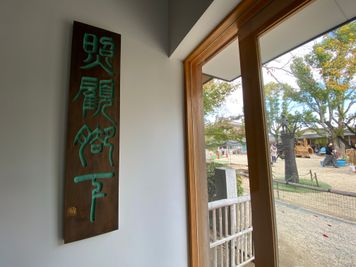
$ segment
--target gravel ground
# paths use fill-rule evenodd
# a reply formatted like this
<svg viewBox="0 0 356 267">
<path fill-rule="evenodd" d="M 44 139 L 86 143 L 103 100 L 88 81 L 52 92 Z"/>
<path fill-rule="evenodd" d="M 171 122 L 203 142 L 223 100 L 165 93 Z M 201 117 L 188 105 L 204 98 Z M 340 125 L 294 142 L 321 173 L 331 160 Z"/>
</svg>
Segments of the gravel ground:
<svg viewBox="0 0 356 267">
<path fill-rule="evenodd" d="M 276 206 L 279 255 L 279 267 L 352 267 L 356 266 L 356 224 L 348 223 L 335 219 L 312 213 L 312 212 L 281 203 L 277 203 Z M 251 267 L 255 266 L 252 262 L 246 266 Z"/>
<path fill-rule="evenodd" d="M 351 223 L 331 217 L 321 215 L 305 209 L 277 201 L 276 204 L 276 214 L 279 248 L 279 261 L 281 267 L 356 267 L 356 223 Z M 319 180 L 328 183 L 334 189 L 352 192 L 356 192 L 356 174 L 351 172 L 349 167 L 336 168 L 328 167 L 324 168 L 320 166 L 320 161 L 324 157 L 313 156 L 309 159 L 305 158 L 297 158 L 298 171 L 301 177 L 300 178 L 308 179 L 308 174 L 304 177 L 309 171 L 316 172 Z M 225 162 L 230 163 L 233 168 L 237 169 L 242 173 L 247 170 L 248 166 L 246 155 L 234 155 L 233 158 L 220 160 Z M 275 177 L 284 177 L 284 160 L 278 159 L 277 163 L 273 165 L 272 171 Z M 243 179 L 244 194 L 249 193 L 249 183 L 247 178 Z M 302 206 L 305 201 L 312 201 L 309 199 L 305 198 L 303 203 L 298 203 L 301 199 L 292 199 L 292 194 L 288 194 L 290 199 Z M 330 212 L 335 203 L 329 203 L 324 198 L 323 200 Z M 349 213 L 341 209 L 343 205 L 336 207 L 343 213 Z"/>
<path fill-rule="evenodd" d="M 335 219 L 317 214 L 281 203 L 277 203 L 276 208 L 278 237 L 279 243 L 279 258 L 281 267 L 312 267 L 316 266 L 329 267 L 349 267 L 356 266 L 356 224 L 348 223 Z"/>
</svg>

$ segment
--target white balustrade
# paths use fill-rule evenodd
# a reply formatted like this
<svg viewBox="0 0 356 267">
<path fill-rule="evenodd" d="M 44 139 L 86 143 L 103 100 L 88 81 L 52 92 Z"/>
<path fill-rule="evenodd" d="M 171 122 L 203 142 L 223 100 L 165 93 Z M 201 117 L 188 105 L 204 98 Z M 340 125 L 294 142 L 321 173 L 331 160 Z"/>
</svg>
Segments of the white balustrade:
<svg viewBox="0 0 356 267">
<path fill-rule="evenodd" d="M 210 263 L 212 267 L 238 267 L 243 266 L 254 260 L 254 253 L 252 233 L 253 232 L 250 196 L 249 195 L 236 198 L 220 200 L 208 203 L 209 210 L 210 230 L 210 239 L 211 259 Z"/>
</svg>

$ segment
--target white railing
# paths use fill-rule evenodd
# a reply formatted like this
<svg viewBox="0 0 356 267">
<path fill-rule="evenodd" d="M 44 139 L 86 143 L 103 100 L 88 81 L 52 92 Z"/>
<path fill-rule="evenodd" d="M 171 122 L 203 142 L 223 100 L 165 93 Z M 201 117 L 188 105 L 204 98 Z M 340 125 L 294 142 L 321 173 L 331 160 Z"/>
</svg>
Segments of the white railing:
<svg viewBox="0 0 356 267">
<path fill-rule="evenodd" d="M 252 226 L 251 207 L 250 196 L 249 195 L 236 198 L 220 200 L 208 203 L 209 210 L 210 232 L 210 247 L 211 251 L 210 262 L 210 267 L 234 267 L 243 266 L 254 260 L 254 251 L 252 235 L 253 230 Z"/>
</svg>

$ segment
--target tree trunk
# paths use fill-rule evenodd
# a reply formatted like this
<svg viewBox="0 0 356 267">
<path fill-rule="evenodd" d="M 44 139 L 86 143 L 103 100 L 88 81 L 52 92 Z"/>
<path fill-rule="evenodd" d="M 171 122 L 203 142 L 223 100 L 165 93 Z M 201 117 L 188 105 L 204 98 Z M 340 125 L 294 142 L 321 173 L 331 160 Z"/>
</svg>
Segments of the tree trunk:
<svg viewBox="0 0 356 267">
<path fill-rule="evenodd" d="M 345 149 L 346 147 L 341 138 L 337 137 L 335 137 L 334 139 L 333 137 L 334 149 L 338 152 L 338 156 L 341 158 L 345 156 Z"/>
<path fill-rule="evenodd" d="M 275 140 L 274 141 L 275 144 L 278 144 L 279 142 L 279 134 L 274 134 L 273 136 Z"/>
<path fill-rule="evenodd" d="M 281 136 L 282 143 L 285 157 L 285 179 L 288 183 L 289 182 L 299 183 L 299 178 L 296 161 L 294 146 L 295 147 L 294 141 L 295 139 L 294 134 L 290 133 L 282 133 Z"/>
</svg>

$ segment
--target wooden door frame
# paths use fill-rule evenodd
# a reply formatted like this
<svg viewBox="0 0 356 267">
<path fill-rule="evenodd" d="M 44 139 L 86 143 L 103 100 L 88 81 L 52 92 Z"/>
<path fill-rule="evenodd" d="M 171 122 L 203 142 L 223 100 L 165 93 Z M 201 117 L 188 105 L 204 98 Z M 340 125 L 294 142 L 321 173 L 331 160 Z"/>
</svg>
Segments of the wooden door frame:
<svg viewBox="0 0 356 267">
<path fill-rule="evenodd" d="M 262 86 L 261 67 L 259 52 L 258 37 L 263 33 L 313 0 L 243 0 L 209 35 L 184 61 L 185 86 L 186 138 L 186 159 L 188 180 L 187 185 L 188 209 L 189 267 L 209 267 L 209 243 L 207 180 L 205 166 L 205 155 L 202 86 L 202 65 L 232 42 L 238 38 L 239 45 L 244 103 L 245 123 L 248 157 L 250 183 L 255 254 L 256 258 L 255 262 L 256 266 L 278 266 L 277 244 L 275 226 L 275 215 L 273 201 L 272 178 L 270 172 L 265 118 Z"/>
</svg>

